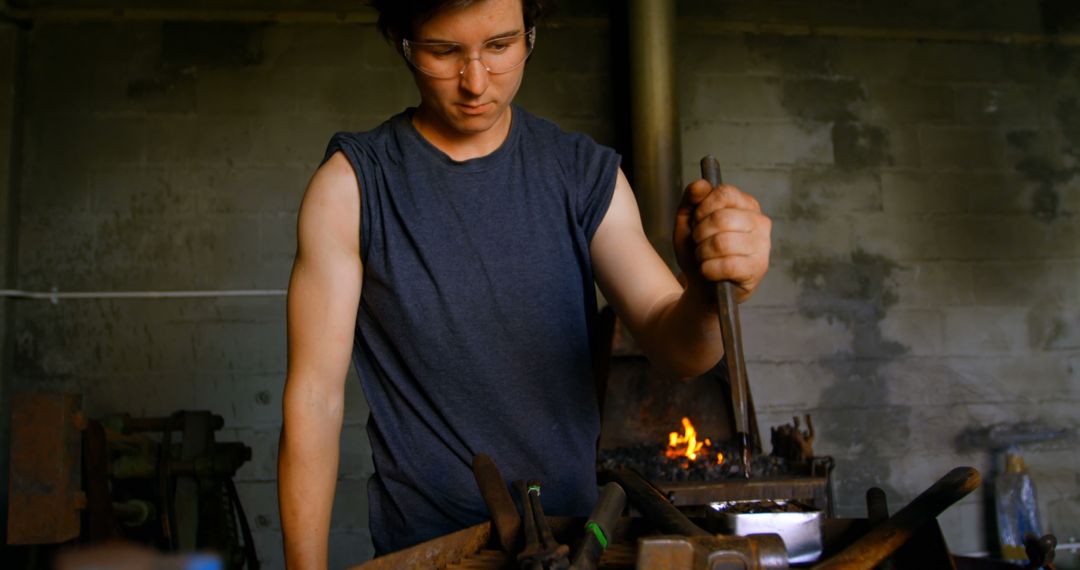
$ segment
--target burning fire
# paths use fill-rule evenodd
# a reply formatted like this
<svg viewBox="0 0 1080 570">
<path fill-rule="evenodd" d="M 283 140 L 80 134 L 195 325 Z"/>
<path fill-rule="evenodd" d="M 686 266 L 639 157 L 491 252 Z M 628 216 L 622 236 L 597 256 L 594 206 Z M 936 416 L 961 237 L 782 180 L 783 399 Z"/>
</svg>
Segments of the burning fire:
<svg viewBox="0 0 1080 570">
<path fill-rule="evenodd" d="M 668 458 L 675 459 L 684 457 L 691 461 L 695 461 L 702 452 L 703 447 L 711 449 L 713 443 L 707 438 L 700 442 L 697 439 L 697 432 L 688 417 L 683 417 L 682 422 L 684 433 L 670 432 L 668 446 L 665 454 Z M 723 453 L 717 453 L 716 464 L 723 464 Z"/>
</svg>

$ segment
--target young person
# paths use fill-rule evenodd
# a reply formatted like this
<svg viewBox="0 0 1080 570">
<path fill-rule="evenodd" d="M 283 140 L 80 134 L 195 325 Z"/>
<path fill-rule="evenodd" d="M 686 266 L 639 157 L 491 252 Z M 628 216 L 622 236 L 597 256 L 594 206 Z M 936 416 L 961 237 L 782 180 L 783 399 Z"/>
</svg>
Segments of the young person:
<svg viewBox="0 0 1080 570">
<path fill-rule="evenodd" d="M 308 187 L 298 217 L 298 247 L 288 297 L 289 358 L 279 462 L 279 495 L 287 561 L 291 568 L 324 568 L 343 414 L 343 386 L 350 358 L 354 358 L 371 412 L 368 429 L 376 472 L 369 481 L 370 528 L 378 554 L 400 549 L 489 518 L 469 468 L 475 453 L 491 455 L 507 479 L 542 479 L 545 510 L 552 515 L 585 515 L 596 503 L 595 448 L 600 426 L 589 352 L 589 328 L 596 313 L 594 281 L 655 364 L 690 377 L 712 368 L 723 355 L 712 283 L 723 278 L 737 282 L 740 301 L 750 296 L 768 269 L 771 224 L 754 199 L 733 186 L 712 187 L 702 179 L 689 185 L 675 219 L 674 244 L 687 285 L 683 288 L 644 236 L 636 201 L 614 152 L 579 134 L 570 134 L 512 104 L 536 38 L 535 25 L 543 7 L 539 0 L 377 0 L 381 28 L 411 67 L 421 102 L 369 132 L 336 134 Z"/>
</svg>

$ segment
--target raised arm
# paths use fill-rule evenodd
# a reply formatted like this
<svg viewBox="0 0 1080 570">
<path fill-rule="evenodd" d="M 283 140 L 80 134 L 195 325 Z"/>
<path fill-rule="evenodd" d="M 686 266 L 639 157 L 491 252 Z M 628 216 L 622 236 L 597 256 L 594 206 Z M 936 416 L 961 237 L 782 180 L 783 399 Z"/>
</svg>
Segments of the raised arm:
<svg viewBox="0 0 1080 570">
<path fill-rule="evenodd" d="M 741 302 L 750 296 L 768 268 L 771 222 L 761 212 L 755 200 L 732 186 L 711 187 L 702 179 L 688 186 L 675 221 L 674 241 L 677 258 L 686 278 L 686 288 L 681 285 L 645 237 L 635 198 L 628 182 L 620 170 L 611 204 L 589 246 L 598 285 L 652 362 L 681 376 L 693 376 L 705 372 L 717 363 L 723 355 L 722 340 L 715 308 L 714 282 L 726 279 L 735 281 Z"/>
<path fill-rule="evenodd" d="M 311 180 L 300 208 L 298 224 L 298 247 L 289 286 L 287 315 L 288 325 L 288 367 L 283 399 L 283 425 L 280 438 L 278 469 L 279 479 L 278 493 L 287 567 L 291 569 L 327 569 L 328 534 L 338 469 L 340 436 L 344 407 L 344 386 L 353 345 L 355 321 L 361 291 L 362 267 L 359 252 L 360 199 L 357 179 L 346 158 L 339 152 L 323 165 Z"/>
</svg>

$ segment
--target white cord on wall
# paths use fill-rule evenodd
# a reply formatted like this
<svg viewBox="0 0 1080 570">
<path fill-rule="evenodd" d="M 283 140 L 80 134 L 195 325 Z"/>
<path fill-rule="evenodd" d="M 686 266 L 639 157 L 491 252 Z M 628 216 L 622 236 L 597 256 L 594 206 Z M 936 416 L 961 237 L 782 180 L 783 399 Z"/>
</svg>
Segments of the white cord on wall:
<svg viewBox="0 0 1080 570">
<path fill-rule="evenodd" d="M 20 299 L 47 300 L 56 305 L 62 299 L 143 299 L 174 298 L 208 298 L 231 297 L 281 297 L 286 295 L 288 291 L 277 289 L 233 290 L 202 290 L 180 291 L 142 291 L 62 292 L 55 288 L 47 292 L 6 289 L 0 289 L 0 297 L 4 297 Z"/>
</svg>

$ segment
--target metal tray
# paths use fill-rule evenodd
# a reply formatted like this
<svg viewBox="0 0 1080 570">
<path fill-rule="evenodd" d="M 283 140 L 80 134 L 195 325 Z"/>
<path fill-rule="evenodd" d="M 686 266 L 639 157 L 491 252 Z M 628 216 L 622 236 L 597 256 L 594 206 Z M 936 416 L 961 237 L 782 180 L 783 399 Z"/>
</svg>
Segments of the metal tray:
<svg viewBox="0 0 1080 570">
<path fill-rule="evenodd" d="M 822 511 L 809 509 L 805 512 L 731 512 L 736 505 L 739 511 L 745 511 L 747 506 L 763 505 L 761 501 L 728 501 L 711 503 L 707 512 L 707 518 L 716 520 L 724 532 L 740 536 L 764 533 L 778 533 L 784 541 L 790 563 L 803 563 L 816 561 L 822 555 Z M 781 506 L 786 505 L 787 501 L 779 500 L 768 502 Z"/>
</svg>

